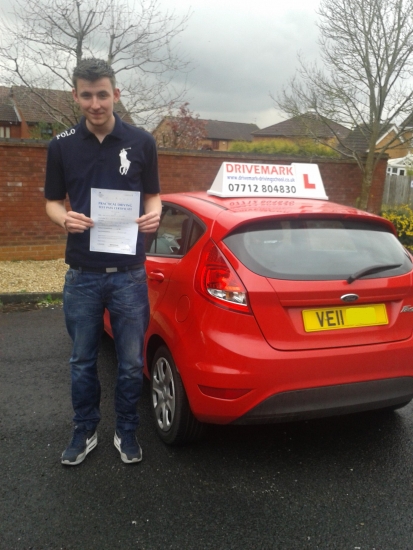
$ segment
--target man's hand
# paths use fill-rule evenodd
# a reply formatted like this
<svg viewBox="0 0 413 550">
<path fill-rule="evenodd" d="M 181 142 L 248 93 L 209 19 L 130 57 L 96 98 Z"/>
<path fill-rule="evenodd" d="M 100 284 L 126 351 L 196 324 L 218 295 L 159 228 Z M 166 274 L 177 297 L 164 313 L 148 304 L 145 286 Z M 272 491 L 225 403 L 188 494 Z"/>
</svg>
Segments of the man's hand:
<svg viewBox="0 0 413 550">
<path fill-rule="evenodd" d="M 144 212 L 146 213 L 136 220 L 139 226 L 139 231 L 146 233 L 151 233 L 156 232 L 159 226 L 160 221 L 160 217 L 162 210 L 162 206 L 161 199 L 159 194 L 144 194 Z"/>
<path fill-rule="evenodd" d="M 69 233 L 82 233 L 87 230 L 91 228 L 94 224 L 92 219 L 87 217 L 83 214 L 72 211 L 68 211 L 64 221 L 64 226 Z"/>
<path fill-rule="evenodd" d="M 70 233 L 82 233 L 94 225 L 92 220 L 83 214 L 72 211 L 67 211 L 65 205 L 65 200 L 46 200 L 46 210 L 47 214 L 52 221 Z"/>
<path fill-rule="evenodd" d="M 156 232 L 158 228 L 160 220 L 160 215 L 156 212 L 150 212 L 147 214 L 145 214 L 136 220 L 139 226 L 139 231 L 146 233 Z"/>
</svg>

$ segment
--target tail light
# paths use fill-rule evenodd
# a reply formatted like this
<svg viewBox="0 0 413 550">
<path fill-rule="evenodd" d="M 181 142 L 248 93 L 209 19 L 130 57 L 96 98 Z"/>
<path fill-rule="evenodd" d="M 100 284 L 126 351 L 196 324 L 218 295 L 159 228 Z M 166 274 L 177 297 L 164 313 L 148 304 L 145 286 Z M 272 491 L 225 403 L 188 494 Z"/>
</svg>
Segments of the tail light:
<svg viewBox="0 0 413 550">
<path fill-rule="evenodd" d="M 202 252 L 196 275 L 196 289 L 206 298 L 210 301 L 223 307 L 245 313 L 251 313 L 247 301 L 247 291 L 238 276 L 234 270 L 217 247 L 214 242 L 210 240 L 206 245 Z"/>
</svg>

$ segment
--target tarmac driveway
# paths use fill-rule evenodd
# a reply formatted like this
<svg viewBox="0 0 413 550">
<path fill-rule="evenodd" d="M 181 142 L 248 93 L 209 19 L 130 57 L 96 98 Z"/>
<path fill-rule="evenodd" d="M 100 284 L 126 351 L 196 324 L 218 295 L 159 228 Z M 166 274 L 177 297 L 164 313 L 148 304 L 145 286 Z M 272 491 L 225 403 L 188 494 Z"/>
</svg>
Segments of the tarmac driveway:
<svg viewBox="0 0 413 550">
<path fill-rule="evenodd" d="M 70 347 L 61 309 L 46 309 L 0 314 L 0 550 L 62 550 L 261 549 L 293 550 L 310 549 L 350 549 L 403 550 L 413 548 L 413 409 L 411 405 L 394 414 L 374 414 L 296 424 L 258 427 L 212 427 L 201 442 L 187 447 L 169 448 L 160 441 L 151 425 L 148 384 L 140 406 L 142 421 L 140 439 L 143 449 L 143 463 L 136 465 L 124 465 L 113 445 L 113 392 L 116 365 L 113 344 L 107 337 L 103 339 L 100 360 L 102 391 L 102 416 L 98 446 L 80 466 L 71 468 L 60 465 L 60 455 L 71 436 L 71 412 L 68 362 Z"/>
</svg>

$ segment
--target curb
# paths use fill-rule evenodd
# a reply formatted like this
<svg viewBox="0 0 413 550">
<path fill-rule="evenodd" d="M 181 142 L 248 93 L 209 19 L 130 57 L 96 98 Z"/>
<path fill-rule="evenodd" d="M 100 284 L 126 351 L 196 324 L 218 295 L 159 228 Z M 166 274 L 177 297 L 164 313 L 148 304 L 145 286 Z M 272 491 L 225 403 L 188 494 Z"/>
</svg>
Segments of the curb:
<svg viewBox="0 0 413 550">
<path fill-rule="evenodd" d="M 4 305 L 9 304 L 32 303 L 43 301 L 50 299 L 55 300 L 63 300 L 63 292 L 46 292 L 44 293 L 8 293 L 0 294 L 0 302 Z"/>
</svg>

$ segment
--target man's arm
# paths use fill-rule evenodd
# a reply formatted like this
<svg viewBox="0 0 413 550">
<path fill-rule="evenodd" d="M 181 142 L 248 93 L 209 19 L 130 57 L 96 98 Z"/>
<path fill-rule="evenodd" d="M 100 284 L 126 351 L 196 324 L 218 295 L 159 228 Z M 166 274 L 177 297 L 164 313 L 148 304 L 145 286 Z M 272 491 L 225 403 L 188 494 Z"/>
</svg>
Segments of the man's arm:
<svg viewBox="0 0 413 550">
<path fill-rule="evenodd" d="M 66 210 L 64 200 L 46 200 L 46 213 L 53 222 L 66 230 L 70 233 L 81 233 L 93 226 L 93 221 L 84 215 L 76 212 Z"/>
<path fill-rule="evenodd" d="M 161 200 L 159 194 L 144 194 L 144 210 L 145 214 L 136 220 L 139 226 L 139 231 L 146 232 L 155 232 L 158 228 L 161 214 L 162 210 L 162 205 Z"/>
</svg>

